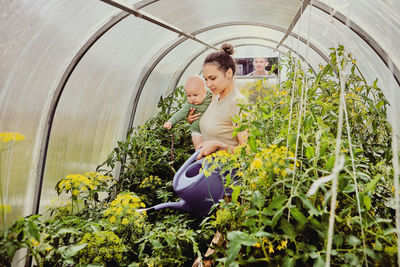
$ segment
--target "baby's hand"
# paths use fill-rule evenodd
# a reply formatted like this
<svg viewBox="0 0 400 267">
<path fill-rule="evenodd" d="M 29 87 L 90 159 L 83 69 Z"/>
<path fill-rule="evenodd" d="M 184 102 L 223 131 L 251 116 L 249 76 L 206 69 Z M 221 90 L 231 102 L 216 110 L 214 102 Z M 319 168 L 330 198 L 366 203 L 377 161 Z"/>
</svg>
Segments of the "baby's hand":
<svg viewBox="0 0 400 267">
<path fill-rule="evenodd" d="M 165 122 L 163 126 L 164 128 L 168 130 L 171 129 L 172 125 L 172 123 L 168 121 L 169 122 Z"/>
</svg>

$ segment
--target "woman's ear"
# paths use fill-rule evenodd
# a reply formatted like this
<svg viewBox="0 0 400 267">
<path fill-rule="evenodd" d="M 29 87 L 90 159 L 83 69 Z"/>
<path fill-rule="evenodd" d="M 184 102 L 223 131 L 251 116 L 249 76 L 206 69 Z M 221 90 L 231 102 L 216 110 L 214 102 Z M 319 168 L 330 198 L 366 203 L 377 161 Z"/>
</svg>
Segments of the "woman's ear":
<svg viewBox="0 0 400 267">
<path fill-rule="evenodd" d="M 233 72 L 231 68 L 230 68 L 225 72 L 225 76 L 229 79 L 231 79 L 233 76 Z"/>
</svg>

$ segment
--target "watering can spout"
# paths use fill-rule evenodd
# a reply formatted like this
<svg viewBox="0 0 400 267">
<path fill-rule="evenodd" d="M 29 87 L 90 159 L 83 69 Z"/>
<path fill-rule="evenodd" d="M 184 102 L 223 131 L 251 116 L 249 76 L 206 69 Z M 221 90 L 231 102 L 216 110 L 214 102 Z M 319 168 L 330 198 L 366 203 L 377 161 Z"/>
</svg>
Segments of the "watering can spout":
<svg viewBox="0 0 400 267">
<path fill-rule="evenodd" d="M 172 202 L 162 203 L 157 205 L 153 207 L 154 210 L 158 210 L 166 208 L 168 208 L 185 211 L 187 212 L 191 212 L 192 210 L 188 204 L 185 200 L 181 199 L 180 201 L 176 202 Z"/>
</svg>

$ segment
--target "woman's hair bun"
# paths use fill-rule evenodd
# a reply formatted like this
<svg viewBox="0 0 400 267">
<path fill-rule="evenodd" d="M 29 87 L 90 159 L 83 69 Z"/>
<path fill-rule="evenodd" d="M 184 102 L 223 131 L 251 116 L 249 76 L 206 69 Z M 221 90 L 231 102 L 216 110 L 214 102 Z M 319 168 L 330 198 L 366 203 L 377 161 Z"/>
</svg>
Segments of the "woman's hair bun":
<svg viewBox="0 0 400 267">
<path fill-rule="evenodd" d="M 229 55 L 233 55 L 234 53 L 234 47 L 230 44 L 225 43 L 225 44 L 222 45 L 220 50 L 222 51 L 220 52 L 224 52 Z"/>
</svg>

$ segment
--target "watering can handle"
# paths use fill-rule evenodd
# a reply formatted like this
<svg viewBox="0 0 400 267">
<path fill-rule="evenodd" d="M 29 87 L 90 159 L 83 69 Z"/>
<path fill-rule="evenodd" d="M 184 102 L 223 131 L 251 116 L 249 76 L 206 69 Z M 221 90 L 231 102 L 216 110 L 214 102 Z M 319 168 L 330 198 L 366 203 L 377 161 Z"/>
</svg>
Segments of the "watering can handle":
<svg viewBox="0 0 400 267">
<path fill-rule="evenodd" d="M 201 150 L 200 148 L 199 150 L 195 151 L 196 152 L 192 154 L 189 158 L 189 159 L 186 160 L 185 165 L 187 164 L 191 164 L 193 162 L 197 160 L 197 157 Z"/>
</svg>

